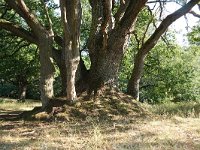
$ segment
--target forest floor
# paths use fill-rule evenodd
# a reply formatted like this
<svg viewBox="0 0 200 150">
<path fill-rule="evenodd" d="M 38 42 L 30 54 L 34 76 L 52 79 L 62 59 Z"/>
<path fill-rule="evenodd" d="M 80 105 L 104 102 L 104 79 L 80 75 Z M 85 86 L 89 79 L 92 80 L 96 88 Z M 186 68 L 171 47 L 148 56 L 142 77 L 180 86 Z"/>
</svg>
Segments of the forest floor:
<svg viewBox="0 0 200 150">
<path fill-rule="evenodd" d="M 188 114 L 183 114 L 178 110 L 179 114 L 167 113 L 163 114 L 164 106 L 155 107 L 147 106 L 147 107 L 152 113 L 145 117 L 141 114 L 132 116 L 131 117 L 127 114 L 123 115 L 117 115 L 110 120 L 108 119 L 98 119 L 100 117 L 88 116 L 83 120 L 77 120 L 63 121 L 59 120 L 47 121 L 26 121 L 22 120 L 14 121 L 8 121 L 0 120 L 0 150 L 14 150 L 12 149 L 21 150 L 44 150 L 42 149 L 53 150 L 57 149 L 60 150 L 114 150 L 178 150 L 200 150 L 200 117 L 190 110 L 194 108 L 188 107 L 187 103 Z M 31 102 L 19 103 L 14 100 L 0 101 L 0 118 L 6 115 L 15 115 L 25 110 L 29 110 L 36 106 L 40 106 L 40 102 Z M 185 112 L 186 108 L 181 105 L 182 110 Z M 162 116 L 158 115 L 158 109 Z M 177 110 L 180 105 L 174 109 Z M 172 112 L 171 107 L 169 112 Z"/>
</svg>

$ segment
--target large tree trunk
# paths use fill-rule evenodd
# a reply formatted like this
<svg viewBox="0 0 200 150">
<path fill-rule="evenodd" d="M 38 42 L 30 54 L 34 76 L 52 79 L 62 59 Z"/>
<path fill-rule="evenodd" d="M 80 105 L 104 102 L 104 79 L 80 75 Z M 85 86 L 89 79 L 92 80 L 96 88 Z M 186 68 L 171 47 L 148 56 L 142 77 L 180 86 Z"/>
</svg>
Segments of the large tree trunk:
<svg viewBox="0 0 200 150">
<path fill-rule="evenodd" d="M 115 15 L 115 22 L 113 22 L 113 17 L 112 10 L 114 6 L 112 6 L 112 0 L 104 1 L 106 0 L 100 1 L 93 1 L 91 0 L 90 3 L 92 7 L 92 21 L 90 35 L 88 45 L 91 62 L 90 79 L 89 96 L 93 91 L 95 95 L 99 89 L 105 85 L 111 87 L 115 86 L 117 79 L 118 71 L 126 48 L 130 33 L 133 30 L 136 19 L 139 13 L 145 4 L 147 0 L 143 0 L 129 1 L 130 0 L 121 1 L 120 7 Z"/>
<path fill-rule="evenodd" d="M 80 34 L 81 14 L 81 5 L 80 0 L 68 0 L 64 1 L 60 0 L 61 8 L 61 13 L 62 21 L 64 29 L 64 55 L 65 63 L 67 70 L 67 89 L 66 94 L 67 92 L 67 100 L 73 101 L 76 100 L 76 93 L 75 84 L 76 78 L 75 80 L 76 74 L 76 73 L 79 63 L 80 58 L 79 47 Z"/>
<path fill-rule="evenodd" d="M 199 3 L 200 0 L 192 0 L 186 4 L 182 7 L 173 13 L 169 15 L 163 20 L 159 26 L 149 38 L 142 46 L 139 50 L 138 53 L 135 58 L 133 71 L 132 72 L 131 77 L 128 83 L 128 88 L 127 90 L 128 94 L 132 95 L 135 99 L 139 99 L 139 86 L 140 80 L 144 66 L 144 61 L 146 56 L 156 44 L 162 35 L 172 23 L 182 16 L 189 12 L 195 5 Z"/>
<path fill-rule="evenodd" d="M 27 24 L 30 28 L 29 31 L 18 26 L 8 21 L 2 23 L 3 27 L 7 30 L 10 31 L 16 35 L 23 38 L 32 43 L 34 43 L 39 47 L 40 65 L 41 65 L 40 70 L 40 77 L 41 75 L 40 82 L 41 97 L 42 103 L 42 108 L 44 108 L 48 105 L 49 101 L 53 96 L 53 89 L 54 71 L 54 67 L 51 61 L 52 54 L 51 54 L 53 47 L 53 40 L 54 34 L 52 28 L 52 23 L 45 4 L 42 0 L 41 2 L 45 11 L 45 16 L 47 23 L 48 29 L 43 26 L 39 21 L 37 18 L 27 6 L 24 0 L 6 0 L 5 2 L 21 17 L 22 17 Z M 1 26 L 1 21 L 0 24 Z"/>
<path fill-rule="evenodd" d="M 123 57 L 123 47 L 119 47 L 119 45 L 124 45 L 125 43 L 124 39 L 123 42 L 119 43 L 120 44 L 109 49 L 101 49 L 100 50 L 98 46 L 95 46 L 95 53 L 90 53 L 91 63 L 90 75 L 89 79 L 90 79 L 89 85 L 89 89 L 88 93 L 90 96 L 93 91 L 96 95 L 99 88 L 100 89 L 105 86 L 106 86 L 111 88 L 116 86 L 117 82 L 117 77 L 121 61 Z M 113 45 L 112 41 L 109 45 Z"/>
<path fill-rule="evenodd" d="M 67 67 L 65 63 L 65 53 L 64 49 L 60 50 L 57 50 L 53 49 L 53 52 L 52 50 L 54 60 L 56 63 L 58 67 L 60 72 L 61 82 L 61 89 L 62 89 L 60 94 L 59 95 L 63 97 L 67 97 Z M 77 71 L 76 72 L 75 83 L 76 81 L 76 92 L 77 90 L 79 94 L 86 90 L 87 85 L 88 86 L 87 82 L 89 71 L 86 67 L 83 60 L 82 60 L 80 55 L 80 60 Z"/>
<path fill-rule="evenodd" d="M 39 47 L 40 65 L 40 87 L 41 93 L 42 107 L 45 108 L 48 104 L 51 98 L 52 99 L 54 95 L 53 87 L 54 75 L 54 67 L 51 60 L 52 56 L 51 52 L 52 52 L 53 41 L 53 37 L 51 34 L 47 33 L 41 33 Z"/>
</svg>

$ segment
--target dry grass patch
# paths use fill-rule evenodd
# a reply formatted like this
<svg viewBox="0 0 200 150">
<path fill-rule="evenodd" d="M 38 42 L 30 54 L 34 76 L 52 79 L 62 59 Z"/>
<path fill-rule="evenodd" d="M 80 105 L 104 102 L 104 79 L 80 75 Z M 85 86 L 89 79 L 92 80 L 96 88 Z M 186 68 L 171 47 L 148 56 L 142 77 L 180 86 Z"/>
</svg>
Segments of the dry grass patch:
<svg viewBox="0 0 200 150">
<path fill-rule="evenodd" d="M 170 149 L 191 150 L 196 150 L 200 149 L 200 125 L 199 127 L 200 119 L 198 118 L 186 118 L 174 117 L 169 120 L 152 120 L 136 119 L 135 122 L 130 123 L 126 122 L 99 122 L 91 118 L 84 122 L 53 122 L 49 123 L 45 122 L 26 122 L 22 121 L 8 122 L 1 122 L 0 125 L 1 138 L 0 141 L 0 149 L 48 149 L 91 150 L 100 150 L 104 149 L 113 150 L 128 150 L 139 149 L 143 150 L 150 149 L 156 149 L 160 150 L 167 149 L 172 150 Z"/>
</svg>

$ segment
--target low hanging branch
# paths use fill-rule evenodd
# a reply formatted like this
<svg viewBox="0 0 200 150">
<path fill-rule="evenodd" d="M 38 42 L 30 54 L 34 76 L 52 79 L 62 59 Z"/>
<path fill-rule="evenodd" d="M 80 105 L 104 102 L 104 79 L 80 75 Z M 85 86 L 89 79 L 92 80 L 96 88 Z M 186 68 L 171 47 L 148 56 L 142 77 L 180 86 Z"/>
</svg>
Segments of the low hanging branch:
<svg viewBox="0 0 200 150">
<path fill-rule="evenodd" d="M 44 29 L 43 27 L 38 20 L 34 14 L 30 12 L 29 8 L 28 8 L 23 0 L 5 0 L 8 5 L 9 6 L 13 9 L 25 20 L 28 25 L 34 32 L 35 33 L 39 35 L 41 30 L 42 32 Z"/>
<path fill-rule="evenodd" d="M 24 39 L 28 41 L 29 42 L 36 44 L 38 43 L 37 39 L 33 34 L 17 25 L 14 24 L 10 22 L 3 19 L 0 19 L 0 28 L 2 28 L 8 31 L 9 31 L 15 35 Z"/>
</svg>

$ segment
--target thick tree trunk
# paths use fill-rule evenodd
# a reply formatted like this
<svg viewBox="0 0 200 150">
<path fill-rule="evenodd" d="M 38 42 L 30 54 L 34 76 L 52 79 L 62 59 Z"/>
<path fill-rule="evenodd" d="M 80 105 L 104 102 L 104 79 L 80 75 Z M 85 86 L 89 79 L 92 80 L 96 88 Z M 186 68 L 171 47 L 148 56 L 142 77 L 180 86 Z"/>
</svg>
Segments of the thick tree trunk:
<svg viewBox="0 0 200 150">
<path fill-rule="evenodd" d="M 64 29 L 64 55 L 65 63 L 67 70 L 67 92 L 66 90 L 68 100 L 73 101 L 76 99 L 76 95 L 75 82 L 76 72 L 78 68 L 80 58 L 79 49 L 80 32 L 81 16 L 81 5 L 80 0 L 70 0 L 64 1 L 60 0 L 61 8 L 61 13 L 62 21 Z"/>
<path fill-rule="evenodd" d="M 144 63 L 146 55 L 146 54 L 141 53 L 141 51 L 139 52 L 138 53 L 135 58 L 133 71 L 132 72 L 131 77 L 128 83 L 127 92 L 128 94 L 132 95 L 135 100 L 139 100 L 139 85 L 142 74 L 143 69 L 144 67 Z"/>
<path fill-rule="evenodd" d="M 123 56 L 129 36 L 129 35 L 120 36 L 116 36 L 118 32 L 117 30 L 114 30 L 110 35 L 108 39 L 106 39 L 106 43 L 104 38 L 100 33 L 99 36 L 96 36 L 95 44 L 91 43 L 88 43 L 91 45 L 88 45 L 90 52 L 91 65 L 90 74 L 89 90 L 88 92 L 89 96 L 93 91 L 95 95 L 96 94 L 98 90 L 102 87 L 106 86 L 112 88 L 112 87 L 116 87 L 117 83 L 117 78 L 119 69 Z"/>
<path fill-rule="evenodd" d="M 122 58 L 123 55 L 119 53 L 120 54 L 109 53 L 105 53 L 107 54 L 103 54 L 96 56 L 99 57 L 95 59 L 91 59 L 91 65 L 90 76 L 89 89 L 88 94 L 90 95 L 93 91 L 95 95 L 96 94 L 98 89 L 100 89 L 105 86 L 111 87 L 115 87 L 117 83 L 117 78 L 118 72 Z"/>
<path fill-rule="evenodd" d="M 113 15 L 112 10 L 114 6 L 111 0 L 105 1 L 106 0 L 100 1 L 94 1 L 90 0 L 90 4 L 92 8 L 92 21 L 89 40 L 88 45 L 91 62 L 90 80 L 89 95 L 93 92 L 96 94 L 98 89 L 99 89 L 103 86 L 107 85 L 111 87 L 115 86 L 117 79 L 118 72 L 125 50 L 130 33 L 133 29 L 138 14 L 144 6 L 147 0 L 139 0 L 131 1 L 127 0 L 123 1 L 120 1 L 120 7 L 115 15 L 115 23 L 113 20 Z"/>
<path fill-rule="evenodd" d="M 52 52 L 53 37 L 51 34 L 47 33 L 42 33 L 40 37 L 39 49 L 40 63 L 40 87 L 41 93 L 42 107 L 45 108 L 48 104 L 51 98 L 52 99 L 54 95 L 53 87 L 54 75 L 54 66 L 53 66 L 51 58 L 52 56 L 51 52 Z"/>
</svg>

